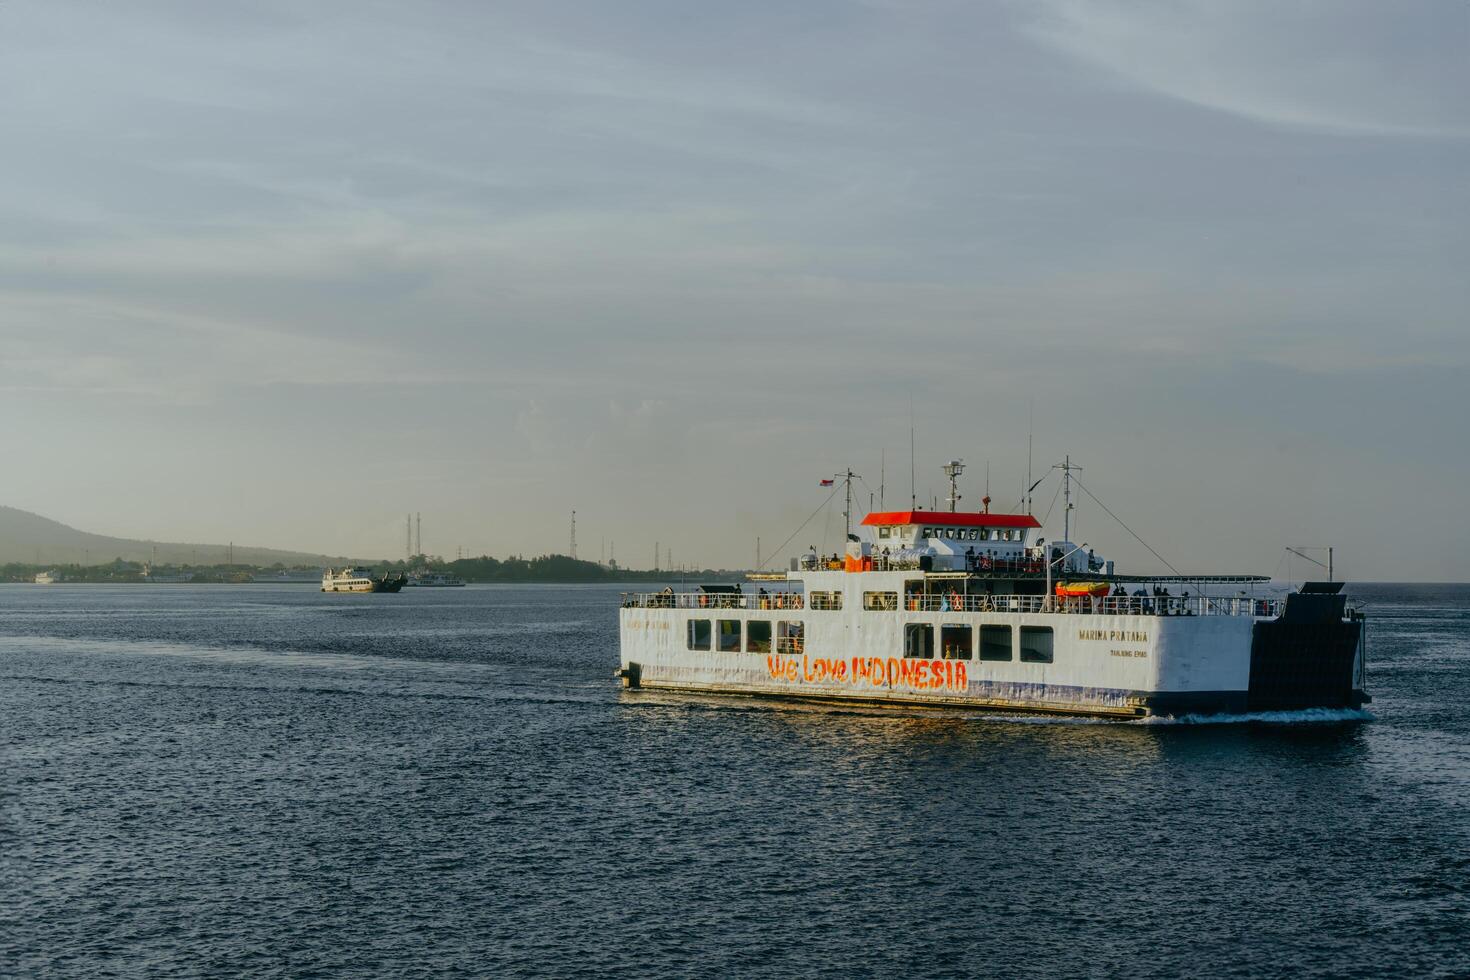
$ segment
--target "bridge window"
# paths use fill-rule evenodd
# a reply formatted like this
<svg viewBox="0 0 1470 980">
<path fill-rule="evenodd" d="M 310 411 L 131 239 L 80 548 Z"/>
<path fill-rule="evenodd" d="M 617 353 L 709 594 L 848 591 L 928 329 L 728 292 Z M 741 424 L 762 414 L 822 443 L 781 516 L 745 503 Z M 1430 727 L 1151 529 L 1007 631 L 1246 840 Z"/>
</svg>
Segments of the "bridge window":
<svg viewBox="0 0 1470 980">
<path fill-rule="evenodd" d="M 967 625 L 942 625 L 941 630 L 941 640 L 940 644 L 941 658 L 948 660 L 972 660 L 972 628 Z"/>
<path fill-rule="evenodd" d="M 1013 657 L 1012 630 L 1009 625 L 983 625 L 980 629 L 980 661 L 1011 661 Z"/>
<path fill-rule="evenodd" d="M 777 652 L 783 654 L 801 654 L 804 650 L 804 624 L 800 621 L 779 621 L 777 625 Z"/>
<path fill-rule="evenodd" d="M 933 625 L 925 623 L 911 623 L 906 625 L 905 636 L 905 658 L 932 659 L 933 649 Z"/>
<path fill-rule="evenodd" d="M 880 526 L 878 529 L 878 538 L 887 538 L 891 536 L 891 532 L 893 529 L 887 526 Z"/>
<path fill-rule="evenodd" d="M 1053 631 L 1052 627 L 1022 626 L 1020 630 L 1020 658 L 1021 662 L 1040 663 L 1053 663 Z"/>
<path fill-rule="evenodd" d="M 979 532 L 979 540 L 990 540 L 991 532 L 989 528 L 982 528 Z"/>
<path fill-rule="evenodd" d="M 707 620 L 688 620 L 687 647 L 691 650 L 711 650 L 711 621 Z"/>
<path fill-rule="evenodd" d="M 739 620 L 718 620 L 718 645 L 717 649 L 721 652 L 739 652 L 741 637 L 741 624 Z"/>
<path fill-rule="evenodd" d="M 771 653 L 771 643 L 772 633 L 770 621 L 750 620 L 746 624 L 746 652 L 753 653 Z"/>
<path fill-rule="evenodd" d="M 896 592 L 890 591 L 886 592 L 863 592 L 863 609 L 872 611 L 898 610 L 898 597 Z"/>
</svg>

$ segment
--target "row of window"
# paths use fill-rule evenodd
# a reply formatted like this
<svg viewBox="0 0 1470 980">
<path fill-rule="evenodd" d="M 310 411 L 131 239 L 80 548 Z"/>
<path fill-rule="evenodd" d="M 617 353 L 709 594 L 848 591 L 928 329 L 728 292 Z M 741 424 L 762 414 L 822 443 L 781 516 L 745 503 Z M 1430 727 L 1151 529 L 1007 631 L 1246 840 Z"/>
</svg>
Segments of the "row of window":
<svg viewBox="0 0 1470 980">
<path fill-rule="evenodd" d="M 1019 661 L 1029 663 L 1052 663 L 1054 655 L 1053 628 L 1048 626 L 981 625 L 978 630 L 978 650 L 976 646 L 976 631 L 969 625 L 947 624 L 939 626 L 939 645 L 935 646 L 935 626 L 925 623 L 910 623 L 905 626 L 905 658 L 973 660 L 977 654 L 980 661 L 1013 661 L 1019 649 Z"/>
<path fill-rule="evenodd" d="M 904 656 L 908 658 L 970 660 L 1005 661 L 1019 660 L 1028 663 L 1053 663 L 1053 627 L 1039 626 L 981 625 L 977 630 L 970 625 L 944 624 L 939 627 L 939 643 L 935 645 L 935 626 L 927 623 L 910 623 L 905 626 Z M 773 644 L 772 621 L 752 619 L 745 621 L 742 638 L 742 620 L 690 619 L 687 624 L 686 647 L 692 651 L 771 653 Z M 774 637 L 775 652 L 786 654 L 803 653 L 804 631 L 802 621 L 783 620 L 775 622 Z"/>
<path fill-rule="evenodd" d="M 745 622 L 743 648 L 741 620 L 714 620 L 700 619 L 688 620 L 686 644 L 689 650 L 708 651 L 712 648 L 721 652 L 737 652 L 772 653 L 772 625 L 771 621 L 751 619 Z M 778 653 L 798 654 L 803 652 L 803 623 L 799 621 L 777 621 L 775 625 L 775 648 Z"/>
<path fill-rule="evenodd" d="M 922 539 L 943 539 L 978 541 L 1023 541 L 1024 530 L 1019 529 L 964 528 L 924 527 L 919 530 L 918 537 Z M 879 539 L 904 536 L 902 527 L 878 527 L 877 535 Z"/>
</svg>

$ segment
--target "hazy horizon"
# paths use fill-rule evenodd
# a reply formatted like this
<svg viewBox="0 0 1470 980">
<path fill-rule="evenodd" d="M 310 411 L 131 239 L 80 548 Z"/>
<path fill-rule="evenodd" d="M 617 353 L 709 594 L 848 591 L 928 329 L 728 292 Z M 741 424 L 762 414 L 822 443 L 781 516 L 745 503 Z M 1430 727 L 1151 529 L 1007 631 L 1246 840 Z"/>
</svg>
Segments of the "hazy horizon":
<svg viewBox="0 0 1470 980">
<path fill-rule="evenodd" d="M 1029 427 L 1036 475 L 1070 452 L 1086 487 L 1179 569 L 1271 574 L 1287 545 L 1335 545 L 1342 574 L 1360 580 L 1470 580 L 1470 532 L 1463 518 L 1470 239 L 1470 8 L 1458 3 L 1138 3 L 1119 0 L 892 4 L 879 0 L 699 7 L 666 3 L 465 3 L 44 4 L 0 3 L 8 179 L 0 188 L 0 409 L 7 417 L 0 501 L 95 534 L 388 557 L 403 553 L 405 513 L 422 512 L 424 550 L 442 555 L 564 552 L 575 508 L 579 557 L 651 566 L 655 540 L 680 564 L 741 568 L 770 553 L 830 494 L 817 483 L 848 466 L 862 475 L 859 514 L 885 474 L 888 509 L 908 506 L 911 411 L 919 501 L 945 496 L 942 462 L 963 457 L 962 507 L 979 509 L 988 461 L 993 510 L 1012 509 L 1026 484 Z M 1131 572 L 1160 564 L 1083 494 L 1075 534 Z M 841 495 L 788 548 L 840 548 Z M 1038 517 L 1051 506 L 1054 478 L 1035 493 Z"/>
</svg>

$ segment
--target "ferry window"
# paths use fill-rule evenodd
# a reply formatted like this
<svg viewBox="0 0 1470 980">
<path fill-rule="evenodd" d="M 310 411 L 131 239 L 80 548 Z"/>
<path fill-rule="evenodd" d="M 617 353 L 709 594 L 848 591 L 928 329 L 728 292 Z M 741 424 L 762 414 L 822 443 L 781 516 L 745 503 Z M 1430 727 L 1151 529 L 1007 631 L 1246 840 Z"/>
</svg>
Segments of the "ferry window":
<svg viewBox="0 0 1470 980">
<path fill-rule="evenodd" d="M 1020 631 L 1020 658 L 1021 662 L 1042 663 L 1053 663 L 1053 631 L 1051 627 L 1021 626 Z"/>
<path fill-rule="evenodd" d="M 980 629 L 980 661 L 1011 661 L 1013 657 L 1011 626 L 1006 625 L 983 625 Z"/>
<path fill-rule="evenodd" d="M 777 652 L 783 654 L 801 654 L 804 649 L 804 629 L 802 621 L 779 621 L 777 625 Z"/>
<path fill-rule="evenodd" d="M 933 647 L 933 626 L 926 623 L 911 623 L 906 625 L 905 638 L 905 658 L 931 659 Z"/>
<path fill-rule="evenodd" d="M 711 646 L 711 620 L 690 620 L 687 625 L 688 629 L 687 647 L 691 650 L 709 650 Z"/>
<path fill-rule="evenodd" d="M 810 594 L 810 608 L 817 610 L 842 610 L 842 592 L 829 592 L 815 591 Z"/>
<path fill-rule="evenodd" d="M 987 528 L 981 528 L 979 534 L 979 540 L 990 540 L 991 531 Z"/>
<path fill-rule="evenodd" d="M 955 531 L 952 529 L 945 529 L 944 535 L 946 539 L 953 539 L 955 536 Z"/>
<path fill-rule="evenodd" d="M 873 611 L 898 610 L 898 599 L 897 592 L 863 592 L 863 609 Z"/>
<path fill-rule="evenodd" d="M 948 660 L 972 660 L 972 628 L 967 625 L 942 625 L 941 630 L 941 640 L 940 644 L 941 658 Z"/>
<path fill-rule="evenodd" d="M 878 529 L 878 538 L 886 538 L 890 537 L 891 528 L 885 526 Z"/>
<path fill-rule="evenodd" d="M 721 652 L 740 652 L 741 624 L 739 620 L 718 620 L 718 645 L 717 649 Z"/>
<path fill-rule="evenodd" d="M 748 620 L 746 626 L 746 652 L 753 653 L 771 653 L 771 640 L 772 636 L 771 625 L 770 621 Z"/>
</svg>

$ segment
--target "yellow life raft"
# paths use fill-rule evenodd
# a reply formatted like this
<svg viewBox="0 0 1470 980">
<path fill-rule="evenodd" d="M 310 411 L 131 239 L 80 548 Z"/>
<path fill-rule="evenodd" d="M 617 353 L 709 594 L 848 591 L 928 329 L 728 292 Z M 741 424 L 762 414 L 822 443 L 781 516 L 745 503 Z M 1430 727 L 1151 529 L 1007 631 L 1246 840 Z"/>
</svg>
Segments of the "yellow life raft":
<svg viewBox="0 0 1470 980">
<path fill-rule="evenodd" d="M 1055 587 L 1056 596 L 1071 597 L 1092 596 L 1097 597 L 1109 595 L 1111 587 L 1108 583 L 1100 582 L 1072 582 L 1070 583 L 1058 583 Z"/>
</svg>

